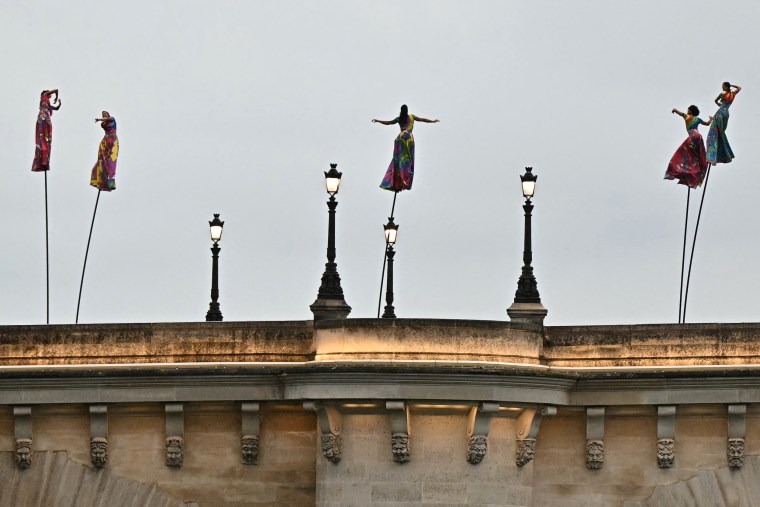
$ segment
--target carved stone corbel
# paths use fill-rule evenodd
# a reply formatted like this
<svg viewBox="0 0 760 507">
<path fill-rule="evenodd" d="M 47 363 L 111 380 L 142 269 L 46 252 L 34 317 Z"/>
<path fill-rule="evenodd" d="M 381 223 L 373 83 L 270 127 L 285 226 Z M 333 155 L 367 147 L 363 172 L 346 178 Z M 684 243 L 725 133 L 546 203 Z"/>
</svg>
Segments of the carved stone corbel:
<svg viewBox="0 0 760 507">
<path fill-rule="evenodd" d="M 260 423 L 260 404 L 256 402 L 242 402 L 241 407 L 241 463 L 245 465 L 254 465 L 258 464 L 259 437 Z"/>
<path fill-rule="evenodd" d="M 90 450 L 91 462 L 95 468 L 102 468 L 108 462 L 108 418 L 106 405 L 90 405 L 89 409 L 90 419 Z"/>
<path fill-rule="evenodd" d="M 182 467 L 184 455 L 183 449 L 184 445 L 184 415 L 183 404 L 179 403 L 167 403 L 165 406 L 166 428 L 166 454 L 165 465 L 171 467 Z"/>
<path fill-rule="evenodd" d="M 325 405 L 311 401 L 308 401 L 303 404 L 305 410 L 313 411 L 317 413 L 318 422 L 321 434 L 320 441 L 322 453 L 327 460 L 335 464 L 339 463 L 342 456 L 341 442 L 342 420 L 342 415 L 336 407 L 331 405 Z"/>
<path fill-rule="evenodd" d="M 604 437 L 605 407 L 587 407 L 586 412 L 587 412 L 586 433 L 587 438 L 586 443 L 586 467 L 593 470 L 602 468 L 604 461 Z"/>
<path fill-rule="evenodd" d="M 527 408 L 522 411 L 517 420 L 516 435 L 516 462 L 517 466 L 521 467 L 532 461 L 535 455 L 535 446 L 541 420 L 543 416 L 551 416 L 556 415 L 557 411 L 556 407 L 550 406 L 540 406 L 536 408 Z"/>
<path fill-rule="evenodd" d="M 728 405 L 728 438 L 727 453 L 729 466 L 733 468 L 738 468 L 742 467 L 744 462 L 745 428 L 746 405 Z"/>
<path fill-rule="evenodd" d="M 476 464 L 480 463 L 487 453 L 488 441 L 488 436 L 490 429 L 491 418 L 499 409 L 499 404 L 494 402 L 482 402 L 476 407 L 470 409 L 467 428 L 468 442 L 467 461 L 472 464 Z"/>
<path fill-rule="evenodd" d="M 16 443 L 15 457 L 15 462 L 17 467 L 21 469 L 25 469 L 30 467 L 32 463 L 32 411 L 31 406 L 13 406 L 15 445 Z"/>
<path fill-rule="evenodd" d="M 659 468 L 669 468 L 673 466 L 675 455 L 675 451 L 674 447 L 675 441 L 675 424 L 676 406 L 658 406 L 657 437 L 657 459 Z"/>
<path fill-rule="evenodd" d="M 399 463 L 407 463 L 410 459 L 409 440 L 411 435 L 410 426 L 410 415 L 408 405 L 403 401 L 386 401 L 386 408 L 389 412 L 391 431 L 391 448 L 393 456 L 393 461 Z"/>
</svg>

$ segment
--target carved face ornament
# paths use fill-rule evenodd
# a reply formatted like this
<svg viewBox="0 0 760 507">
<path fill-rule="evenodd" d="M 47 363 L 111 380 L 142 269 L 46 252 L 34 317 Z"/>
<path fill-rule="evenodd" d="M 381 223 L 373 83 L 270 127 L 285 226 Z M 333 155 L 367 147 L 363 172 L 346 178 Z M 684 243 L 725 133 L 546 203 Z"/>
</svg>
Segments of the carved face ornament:
<svg viewBox="0 0 760 507">
<path fill-rule="evenodd" d="M 107 460 L 107 441 L 102 438 L 93 438 L 90 445 L 91 455 L 91 461 L 93 465 L 97 468 L 101 468 L 106 464 Z"/>
<path fill-rule="evenodd" d="M 18 467 L 23 469 L 31 467 L 31 449 L 32 441 L 29 439 L 18 439 L 16 442 L 15 460 Z"/>
<path fill-rule="evenodd" d="M 181 466 L 183 461 L 183 453 L 182 448 L 183 446 L 182 439 L 178 437 L 170 437 L 166 439 L 167 448 L 166 451 L 166 464 L 169 466 Z"/>
</svg>

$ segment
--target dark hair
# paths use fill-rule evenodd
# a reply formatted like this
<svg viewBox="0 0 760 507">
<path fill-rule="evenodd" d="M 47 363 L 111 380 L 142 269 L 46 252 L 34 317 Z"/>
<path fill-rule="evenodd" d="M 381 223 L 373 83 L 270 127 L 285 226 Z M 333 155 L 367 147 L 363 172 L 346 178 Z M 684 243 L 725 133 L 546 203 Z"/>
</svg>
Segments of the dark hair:
<svg viewBox="0 0 760 507">
<path fill-rule="evenodd" d="M 694 116 L 698 116 L 700 112 L 697 106 L 694 105 L 690 105 L 688 108 L 689 115 L 690 114 Z"/>
<path fill-rule="evenodd" d="M 408 108 L 405 104 L 401 106 L 399 117 L 399 124 L 402 126 L 408 125 L 409 121 Z"/>
<path fill-rule="evenodd" d="M 726 87 L 730 89 L 731 86 L 729 82 L 727 81 L 725 82 L 723 82 L 723 86 Z"/>
</svg>

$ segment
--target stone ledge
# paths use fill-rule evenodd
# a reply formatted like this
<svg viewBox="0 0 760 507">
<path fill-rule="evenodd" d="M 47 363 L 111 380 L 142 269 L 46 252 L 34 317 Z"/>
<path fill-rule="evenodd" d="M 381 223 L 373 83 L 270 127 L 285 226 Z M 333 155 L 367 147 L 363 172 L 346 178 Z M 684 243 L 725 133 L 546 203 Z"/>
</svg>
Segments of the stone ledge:
<svg viewBox="0 0 760 507">
<path fill-rule="evenodd" d="M 412 319 L 350 319 L 339 321 L 325 321 L 317 323 L 314 334 L 316 361 L 357 360 L 374 360 L 477 361 L 505 363 L 540 364 L 542 338 L 539 326 L 496 321 L 479 321 Z"/>
<path fill-rule="evenodd" d="M 0 365 L 102 364 L 219 361 L 307 361 L 314 355 L 311 321 L 229 322 L 69 325 L 31 326 L 0 326 Z"/>
</svg>

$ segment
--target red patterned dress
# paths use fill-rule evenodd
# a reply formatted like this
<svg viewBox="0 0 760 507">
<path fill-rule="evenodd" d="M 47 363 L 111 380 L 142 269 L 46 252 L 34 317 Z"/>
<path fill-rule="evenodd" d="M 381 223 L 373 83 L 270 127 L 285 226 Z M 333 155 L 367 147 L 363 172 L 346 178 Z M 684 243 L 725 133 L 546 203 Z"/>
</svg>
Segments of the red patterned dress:
<svg viewBox="0 0 760 507">
<path fill-rule="evenodd" d="M 683 184 L 693 188 L 698 187 L 702 182 L 708 167 L 705 146 L 701 135 L 698 131 L 698 127 L 702 120 L 687 113 L 684 117 L 688 134 L 688 138 L 681 144 L 672 157 L 669 164 L 664 178 L 670 180 L 677 179 L 679 184 Z"/>
<path fill-rule="evenodd" d="M 52 141 L 52 123 L 51 119 L 53 111 L 50 106 L 50 93 L 43 91 L 40 98 L 39 111 L 35 131 L 36 146 L 32 169 L 33 172 L 48 171 L 50 168 L 50 157 Z"/>
</svg>

